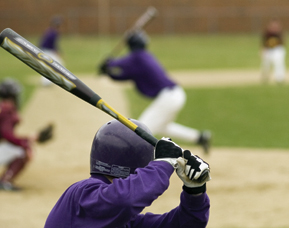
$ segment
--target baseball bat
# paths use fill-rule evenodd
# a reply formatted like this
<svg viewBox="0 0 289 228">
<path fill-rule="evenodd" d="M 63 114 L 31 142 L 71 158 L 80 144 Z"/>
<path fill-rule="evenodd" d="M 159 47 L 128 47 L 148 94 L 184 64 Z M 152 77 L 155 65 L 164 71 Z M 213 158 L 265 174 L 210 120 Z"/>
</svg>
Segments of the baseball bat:
<svg viewBox="0 0 289 228">
<path fill-rule="evenodd" d="M 79 79 L 62 65 L 55 61 L 48 55 L 31 43 L 11 29 L 6 27 L 0 34 L 0 46 L 13 55 L 27 65 L 40 74 L 60 87 L 71 93 L 77 97 L 96 107 L 119 121 L 153 146 L 155 146 L 158 141 L 159 140 L 134 123 L 114 109 L 108 104 L 97 94 L 93 91 Z M 199 180 L 205 179 L 210 172 L 206 169 L 199 178 Z"/>
<path fill-rule="evenodd" d="M 85 101 L 105 112 L 122 123 L 129 128 L 134 131 L 141 137 L 153 145 L 155 145 L 158 140 L 146 132 L 131 121 L 126 118 L 111 107 L 97 94 L 94 92 L 86 85 L 68 70 L 59 63 L 55 61 L 48 55 L 34 45 L 18 34 L 11 29 L 6 27 L 0 34 L 0 44 L 3 48 L 40 74 L 42 75 L 57 85 Z"/>
<path fill-rule="evenodd" d="M 127 29 L 121 39 L 117 44 L 111 51 L 108 55 L 109 56 L 115 56 L 120 53 L 120 52 L 124 45 L 124 41 L 128 33 L 136 30 L 141 29 L 148 25 L 149 22 L 154 18 L 155 18 L 158 12 L 156 8 L 151 6 L 147 8 L 147 9 L 136 21 L 131 27 L 132 28 Z"/>
</svg>

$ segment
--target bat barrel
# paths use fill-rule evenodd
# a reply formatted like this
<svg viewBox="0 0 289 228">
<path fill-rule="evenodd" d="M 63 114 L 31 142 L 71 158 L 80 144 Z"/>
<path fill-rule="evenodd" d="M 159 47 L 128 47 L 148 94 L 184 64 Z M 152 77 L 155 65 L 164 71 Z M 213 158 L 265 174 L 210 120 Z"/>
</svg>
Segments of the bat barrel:
<svg viewBox="0 0 289 228">
<path fill-rule="evenodd" d="M 83 100 L 94 105 L 101 98 L 73 74 L 58 62 L 53 60 L 50 56 L 45 53 L 40 49 L 24 38 L 11 29 L 6 27 L 0 34 L 0 44 L 2 48 L 9 52 L 31 68 L 57 85 L 73 94 Z"/>
</svg>

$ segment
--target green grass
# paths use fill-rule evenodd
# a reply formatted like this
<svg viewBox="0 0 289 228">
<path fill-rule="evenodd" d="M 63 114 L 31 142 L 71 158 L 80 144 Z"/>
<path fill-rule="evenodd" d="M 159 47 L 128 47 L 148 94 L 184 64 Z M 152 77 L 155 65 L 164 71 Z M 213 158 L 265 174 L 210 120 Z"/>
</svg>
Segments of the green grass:
<svg viewBox="0 0 289 228">
<path fill-rule="evenodd" d="M 259 86 L 236 87 L 228 88 L 202 88 L 186 89 L 187 97 L 187 102 L 184 108 L 179 115 L 176 121 L 182 124 L 198 129 L 208 129 L 212 130 L 214 137 L 213 145 L 218 146 L 247 147 L 278 148 L 289 148 L 289 123 L 288 119 L 289 113 L 288 99 L 289 95 L 289 86 L 269 86 L 261 85 Z M 127 91 L 131 106 L 130 107 L 133 118 L 137 118 L 142 111 L 150 102 L 151 100 L 145 99 L 137 94 L 133 89 Z"/>
<path fill-rule="evenodd" d="M 206 69 L 225 69 L 248 68 L 254 68 L 259 67 L 259 37 L 256 35 L 197 35 L 193 36 L 182 36 L 181 41 L 179 37 L 169 37 L 165 39 L 161 37 L 157 37 L 153 39 L 150 48 L 164 66 L 169 70 L 177 70 Z"/>
<path fill-rule="evenodd" d="M 155 36 L 150 38 L 149 49 L 158 59 L 167 70 L 181 70 L 204 69 L 238 69 L 258 68 L 260 63 L 259 56 L 259 37 L 256 35 L 188 35 L 184 36 Z M 84 37 L 64 37 L 61 41 L 61 45 L 68 68 L 73 72 L 90 72 L 95 70 L 96 65 L 100 63 L 116 45 L 119 41 L 119 37 L 101 37 L 88 36 Z M 127 54 L 125 47 L 119 55 Z"/>
</svg>

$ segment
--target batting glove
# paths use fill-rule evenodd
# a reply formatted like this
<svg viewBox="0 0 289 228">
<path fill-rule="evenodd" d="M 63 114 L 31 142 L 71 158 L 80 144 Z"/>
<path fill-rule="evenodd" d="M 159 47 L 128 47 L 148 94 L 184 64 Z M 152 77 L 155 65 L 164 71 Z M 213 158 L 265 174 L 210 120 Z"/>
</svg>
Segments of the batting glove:
<svg viewBox="0 0 289 228">
<path fill-rule="evenodd" d="M 191 194 L 196 194 L 201 193 L 206 191 L 206 187 L 205 183 L 211 179 L 210 172 L 209 164 L 207 163 L 197 156 L 191 154 L 191 152 L 185 149 L 184 154 L 184 158 L 181 158 L 183 157 L 177 159 L 177 168 L 176 172 L 179 177 L 183 182 L 184 184 L 183 189 L 187 192 Z M 208 174 L 205 179 L 199 178 L 203 172 L 208 172 Z"/>
<path fill-rule="evenodd" d="M 154 154 L 155 160 L 158 161 L 165 161 L 169 163 L 176 169 L 178 164 L 177 162 L 177 158 L 182 157 L 182 153 L 183 151 L 181 147 L 180 147 L 175 143 L 171 141 L 171 139 L 163 137 L 162 139 L 158 141 L 155 147 Z"/>
<path fill-rule="evenodd" d="M 107 74 L 108 72 L 108 63 L 110 59 L 109 57 L 108 59 L 104 60 L 100 65 L 98 68 L 98 72 L 100 75 L 103 74 Z"/>
</svg>

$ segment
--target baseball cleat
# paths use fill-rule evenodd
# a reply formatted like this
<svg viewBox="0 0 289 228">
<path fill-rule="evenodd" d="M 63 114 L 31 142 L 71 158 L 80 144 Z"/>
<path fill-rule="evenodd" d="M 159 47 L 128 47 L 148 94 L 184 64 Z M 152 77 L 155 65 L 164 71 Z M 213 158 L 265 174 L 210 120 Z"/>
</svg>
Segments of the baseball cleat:
<svg viewBox="0 0 289 228">
<path fill-rule="evenodd" d="M 18 191 L 22 190 L 22 189 L 16 186 L 9 182 L 0 182 L 0 190 L 11 191 Z"/>
<path fill-rule="evenodd" d="M 204 152 L 207 154 L 209 153 L 210 144 L 212 136 L 211 132 L 209 131 L 202 131 L 201 133 L 198 141 L 197 144 L 203 147 Z"/>
</svg>

